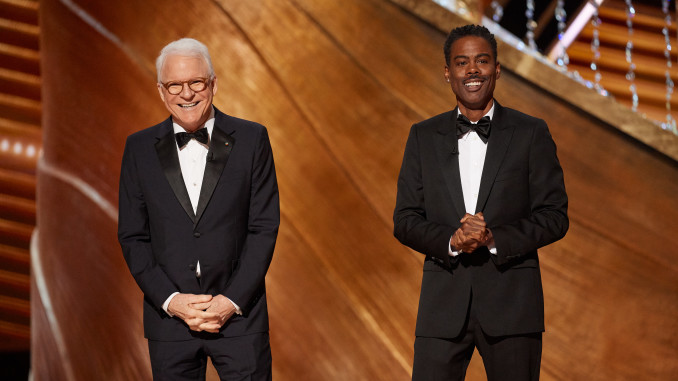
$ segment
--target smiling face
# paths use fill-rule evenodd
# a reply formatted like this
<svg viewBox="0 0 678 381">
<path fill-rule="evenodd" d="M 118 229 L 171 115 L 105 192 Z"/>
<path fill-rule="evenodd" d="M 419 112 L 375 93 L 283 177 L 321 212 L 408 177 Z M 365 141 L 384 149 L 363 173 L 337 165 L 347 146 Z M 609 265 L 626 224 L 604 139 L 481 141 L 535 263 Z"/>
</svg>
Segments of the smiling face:
<svg viewBox="0 0 678 381">
<path fill-rule="evenodd" d="M 451 45 L 449 66 L 445 66 L 445 77 L 450 84 L 455 95 L 461 112 L 472 120 L 478 120 L 492 108 L 492 102 L 496 81 L 500 76 L 500 66 L 493 55 L 490 43 L 482 37 L 474 36 L 466 36 L 457 40 Z"/>
<path fill-rule="evenodd" d="M 205 89 L 199 92 L 195 92 L 189 87 L 188 83 L 184 83 L 181 92 L 176 95 L 171 95 L 161 83 L 157 85 L 160 96 L 169 112 L 171 113 L 173 120 L 187 131 L 191 132 L 203 126 L 211 114 L 212 101 L 217 89 L 217 81 L 215 76 Z M 195 56 L 170 55 L 166 59 L 161 70 L 161 78 L 163 83 L 176 82 L 188 82 L 192 79 L 201 78 L 209 78 L 209 67 L 203 58 Z"/>
</svg>

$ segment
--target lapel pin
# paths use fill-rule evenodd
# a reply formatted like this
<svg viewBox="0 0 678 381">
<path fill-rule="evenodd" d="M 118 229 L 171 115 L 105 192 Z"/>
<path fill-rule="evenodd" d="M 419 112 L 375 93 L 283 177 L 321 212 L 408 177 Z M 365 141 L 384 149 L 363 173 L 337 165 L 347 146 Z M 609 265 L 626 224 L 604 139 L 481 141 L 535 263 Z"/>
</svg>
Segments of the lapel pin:
<svg viewBox="0 0 678 381">
<path fill-rule="evenodd" d="M 225 142 L 225 146 L 229 146 L 229 142 Z"/>
</svg>

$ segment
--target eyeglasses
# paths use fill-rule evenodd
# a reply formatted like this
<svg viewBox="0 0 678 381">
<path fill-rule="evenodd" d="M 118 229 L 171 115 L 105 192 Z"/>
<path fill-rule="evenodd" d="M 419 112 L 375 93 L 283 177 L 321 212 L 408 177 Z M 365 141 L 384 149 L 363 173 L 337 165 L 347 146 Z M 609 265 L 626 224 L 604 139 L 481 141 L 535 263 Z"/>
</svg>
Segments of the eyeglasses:
<svg viewBox="0 0 678 381">
<path fill-rule="evenodd" d="M 184 84 L 188 84 L 190 89 L 195 92 L 200 92 L 206 89 L 211 82 L 213 78 L 205 78 L 201 77 L 199 78 L 195 78 L 185 81 L 173 81 L 160 84 L 167 90 L 169 94 L 174 95 L 180 94 L 183 90 Z"/>
</svg>

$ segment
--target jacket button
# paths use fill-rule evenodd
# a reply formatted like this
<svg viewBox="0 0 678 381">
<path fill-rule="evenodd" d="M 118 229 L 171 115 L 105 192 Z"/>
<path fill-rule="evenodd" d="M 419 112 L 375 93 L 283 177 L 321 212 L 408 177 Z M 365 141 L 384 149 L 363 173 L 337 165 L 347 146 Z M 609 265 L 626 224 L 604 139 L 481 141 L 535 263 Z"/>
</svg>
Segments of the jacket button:
<svg viewBox="0 0 678 381">
<path fill-rule="evenodd" d="M 201 234 L 198 232 L 194 232 L 193 236 L 196 238 L 200 238 Z"/>
</svg>

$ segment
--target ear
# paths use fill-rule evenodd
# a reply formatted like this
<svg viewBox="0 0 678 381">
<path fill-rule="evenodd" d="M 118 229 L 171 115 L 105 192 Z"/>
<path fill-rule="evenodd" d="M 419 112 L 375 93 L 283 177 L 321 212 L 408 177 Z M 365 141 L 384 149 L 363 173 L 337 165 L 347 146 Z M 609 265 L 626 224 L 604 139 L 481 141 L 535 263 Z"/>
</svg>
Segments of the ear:
<svg viewBox="0 0 678 381">
<path fill-rule="evenodd" d="M 215 75 L 212 82 L 212 91 L 213 95 L 215 95 L 217 91 L 217 79 L 216 75 Z"/>
<path fill-rule="evenodd" d="M 447 82 L 450 82 L 450 76 L 449 67 L 446 65 L 444 69 L 444 76 Z"/>
<path fill-rule="evenodd" d="M 496 65 L 496 79 L 499 79 L 500 77 L 501 71 L 501 67 L 499 62 L 497 62 Z"/>
<path fill-rule="evenodd" d="M 157 83 L 157 88 L 160 96 L 163 102 L 165 102 L 165 95 L 163 91 L 163 86 L 159 83 Z"/>
</svg>

